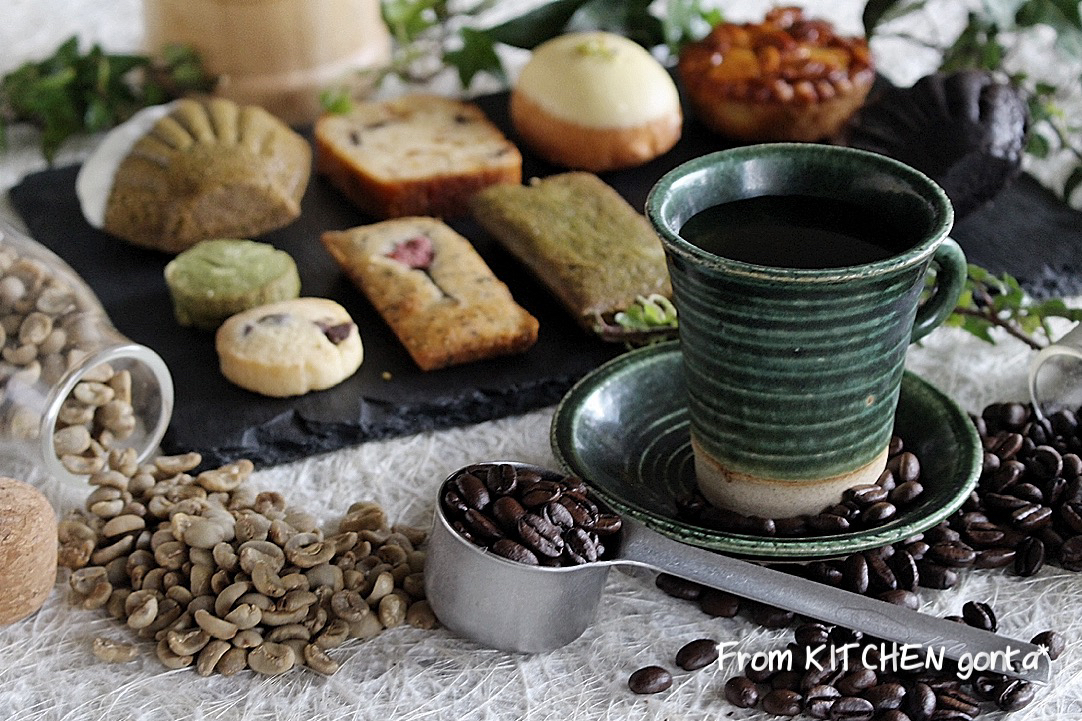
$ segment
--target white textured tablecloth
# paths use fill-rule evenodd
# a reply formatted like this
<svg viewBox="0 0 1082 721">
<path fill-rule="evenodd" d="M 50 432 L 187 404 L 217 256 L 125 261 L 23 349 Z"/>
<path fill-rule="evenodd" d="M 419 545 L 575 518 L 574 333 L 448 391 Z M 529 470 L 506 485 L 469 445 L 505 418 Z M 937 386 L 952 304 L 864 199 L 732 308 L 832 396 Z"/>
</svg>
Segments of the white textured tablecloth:
<svg viewBox="0 0 1082 721">
<path fill-rule="evenodd" d="M 763 651 L 785 643 L 792 631 L 766 631 L 740 619 L 710 619 L 691 605 L 663 596 L 648 579 L 613 572 L 596 621 L 578 641 L 554 653 L 529 657 L 480 649 L 441 630 L 394 629 L 364 643 L 352 642 L 333 652 L 343 668 L 327 679 L 301 669 L 272 680 L 247 673 L 231 678 L 198 676 L 191 670 L 165 671 L 155 658 L 152 645 L 143 643 L 138 661 L 106 666 L 91 655 L 91 642 L 97 635 L 128 642 L 130 633 L 106 614 L 73 609 L 62 581 L 40 613 L 0 630 L 0 721 L 223 719 L 298 721 L 310 719 L 656 719 L 769 718 L 766 714 L 735 709 L 721 698 L 722 683 L 737 670 L 731 664 L 678 674 L 672 690 L 650 698 L 628 692 L 627 675 L 643 665 L 658 664 L 675 670 L 674 654 L 686 641 L 705 636 L 738 642 L 740 650 Z M 336 520 L 351 500 L 379 500 L 396 521 L 427 526 L 434 506 L 434 490 L 447 473 L 470 462 L 501 457 L 552 466 L 548 437 L 551 408 L 516 417 L 468 427 L 367 444 L 257 473 L 256 487 L 279 490 L 294 504 L 329 522 Z M 1055 682 L 1029 708 L 1012 716 L 1021 719 L 1082 719 L 1082 576 L 1047 567 L 1035 578 L 1021 578 L 1001 572 L 971 572 L 950 592 L 922 591 L 926 613 L 957 613 L 966 599 L 992 602 L 1004 634 L 1023 639 L 1051 627 L 1067 633 L 1069 650 L 1055 665 Z M 116 51 L 139 48 L 141 7 L 137 0 L 6 0 L 0 10 L 0 73 L 50 52 L 72 33 Z M 1006 337 L 993 347 L 953 329 L 940 329 L 911 351 L 909 366 L 974 413 L 991 401 L 1024 398 L 1024 376 L 1032 352 Z M 44 168 L 32 131 L 17 127 L 10 136 L 11 147 L 0 156 L 0 189 L 6 190 L 27 172 Z M 886 44 L 875 49 L 888 59 L 881 66 L 897 82 L 909 82 L 931 69 L 932 57 Z M 858 31 L 861 2 L 805 3 L 849 31 Z M 57 161 L 61 165 L 79 161 L 97 139 L 80 138 L 66 144 Z M 50 495 L 60 509 L 80 504 L 84 494 L 48 485 Z M 726 9 L 733 18 L 761 14 L 767 2 L 728 2 Z M 1033 169 L 1050 183 L 1062 178 L 1065 166 L 1052 163 Z M 943 18 L 956 17 L 959 3 L 939 3 Z M 0 212 L 12 214 L 5 195 Z"/>
</svg>

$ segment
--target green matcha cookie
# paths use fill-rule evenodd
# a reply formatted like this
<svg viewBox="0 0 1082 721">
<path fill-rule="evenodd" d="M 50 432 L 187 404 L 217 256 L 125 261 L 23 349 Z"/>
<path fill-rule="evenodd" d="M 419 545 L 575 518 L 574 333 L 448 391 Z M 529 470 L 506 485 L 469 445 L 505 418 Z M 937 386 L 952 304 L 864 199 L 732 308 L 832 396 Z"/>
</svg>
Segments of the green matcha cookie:
<svg viewBox="0 0 1082 721">
<path fill-rule="evenodd" d="M 201 242 L 176 256 L 165 268 L 164 275 L 172 297 L 176 319 L 183 326 L 192 326 L 205 330 L 215 330 L 227 317 L 259 305 L 299 297 L 300 279 L 294 262 L 289 254 L 265 243 L 235 239 L 216 239 Z"/>
</svg>

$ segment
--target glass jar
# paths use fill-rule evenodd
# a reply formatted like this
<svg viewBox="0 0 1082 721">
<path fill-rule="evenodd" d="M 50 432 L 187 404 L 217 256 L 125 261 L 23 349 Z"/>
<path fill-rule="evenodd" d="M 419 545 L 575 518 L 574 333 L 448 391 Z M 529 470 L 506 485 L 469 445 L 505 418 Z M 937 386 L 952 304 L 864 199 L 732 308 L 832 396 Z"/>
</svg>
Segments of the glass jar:
<svg viewBox="0 0 1082 721">
<path fill-rule="evenodd" d="M 148 53 L 160 53 L 168 44 L 187 44 L 198 50 L 208 72 L 219 77 L 217 93 L 240 103 L 260 105 L 290 124 L 311 123 L 320 113 L 319 92 L 340 83 L 360 69 L 377 68 L 389 64 L 391 48 L 390 34 L 382 19 L 379 0 L 143 0 L 145 43 Z"/>
<path fill-rule="evenodd" d="M 122 336 L 114 327 L 93 291 L 62 259 L 0 219 L 0 449 L 0 474 L 18 476 L 37 483 L 50 478 L 66 485 L 85 484 L 88 475 L 105 466 L 110 449 L 132 449 L 140 462 L 155 452 L 171 418 L 174 386 L 167 365 L 155 352 Z"/>
</svg>

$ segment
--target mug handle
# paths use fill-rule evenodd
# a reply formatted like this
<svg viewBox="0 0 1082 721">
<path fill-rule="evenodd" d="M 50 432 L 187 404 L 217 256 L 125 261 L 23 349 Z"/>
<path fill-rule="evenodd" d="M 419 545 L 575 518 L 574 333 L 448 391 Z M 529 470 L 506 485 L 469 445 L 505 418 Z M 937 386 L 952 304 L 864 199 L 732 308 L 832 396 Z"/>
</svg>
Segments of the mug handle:
<svg viewBox="0 0 1082 721">
<path fill-rule="evenodd" d="M 964 253 L 960 247 L 953 239 L 947 238 L 938 246 L 931 262 L 937 266 L 936 283 L 932 295 L 918 308 L 911 336 L 911 343 L 919 340 L 946 320 L 955 307 L 964 289 L 968 275 L 968 267 Z"/>
</svg>

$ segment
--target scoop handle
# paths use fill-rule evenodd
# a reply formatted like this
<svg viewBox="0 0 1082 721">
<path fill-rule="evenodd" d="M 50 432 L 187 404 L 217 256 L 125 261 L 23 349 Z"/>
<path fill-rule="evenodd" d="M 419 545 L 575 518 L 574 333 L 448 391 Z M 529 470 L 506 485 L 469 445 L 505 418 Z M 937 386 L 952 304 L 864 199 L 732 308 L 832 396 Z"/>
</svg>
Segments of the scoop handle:
<svg viewBox="0 0 1082 721">
<path fill-rule="evenodd" d="M 1043 648 L 955 622 L 930 616 L 879 600 L 811 581 L 745 561 L 678 542 L 650 529 L 640 522 L 624 517 L 621 548 L 614 563 L 643 566 L 746 598 L 868 634 L 876 638 L 900 644 L 911 644 L 944 653 L 949 659 L 994 660 L 996 671 L 1041 684 L 1049 682 L 1051 670 L 1048 656 Z M 1004 659 L 1013 659 L 1015 668 L 1007 668 Z M 1026 666 L 1020 666 L 1023 659 L 1030 660 Z"/>
</svg>

